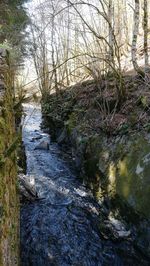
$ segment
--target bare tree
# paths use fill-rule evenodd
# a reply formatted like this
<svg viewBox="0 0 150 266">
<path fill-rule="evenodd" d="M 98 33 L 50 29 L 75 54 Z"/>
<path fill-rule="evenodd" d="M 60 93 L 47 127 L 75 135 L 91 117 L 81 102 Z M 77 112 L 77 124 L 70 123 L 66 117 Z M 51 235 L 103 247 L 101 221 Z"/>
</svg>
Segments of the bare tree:
<svg viewBox="0 0 150 266">
<path fill-rule="evenodd" d="M 108 16 L 110 21 L 109 24 L 109 49 L 110 61 L 113 62 L 114 62 L 114 30 L 113 26 L 114 18 L 114 11 L 113 2 L 114 1 L 110 0 L 109 1 Z"/>
<path fill-rule="evenodd" d="M 145 63 L 145 72 L 146 72 L 149 66 L 149 62 L 148 47 L 148 4 L 147 0 L 144 0 L 144 24 L 143 22 L 144 26 L 144 47 Z"/>
<path fill-rule="evenodd" d="M 49 92 L 55 90 L 58 95 L 63 87 L 69 86 L 71 82 L 76 82 L 88 78 L 92 78 L 96 80 L 100 80 L 103 74 L 111 73 L 115 81 L 118 95 L 118 99 L 123 99 L 125 95 L 124 75 L 123 70 L 133 67 L 136 72 L 143 75 L 143 72 L 138 60 L 140 59 L 139 48 L 143 50 L 144 43 L 144 51 L 145 65 L 146 70 L 148 67 L 149 52 L 148 47 L 148 13 L 147 0 L 128 0 L 128 4 L 126 0 L 77 0 L 47 0 L 41 4 L 37 11 L 37 17 L 32 20 L 36 20 L 33 40 L 34 60 L 38 77 L 45 76 L 39 81 L 42 90 Z M 144 17 L 141 8 L 142 2 L 144 5 Z M 142 20 L 144 21 L 144 33 L 143 35 Z M 135 3 L 135 8 L 132 4 Z M 132 15 L 134 11 L 134 18 Z"/>
<path fill-rule="evenodd" d="M 134 17 L 134 23 L 133 32 L 132 47 L 132 51 L 131 49 L 132 55 L 132 61 L 135 71 L 140 74 L 144 74 L 143 73 L 140 68 L 137 62 L 137 39 L 139 31 L 139 27 L 140 15 L 140 2 L 139 0 L 135 0 L 135 4 Z"/>
</svg>

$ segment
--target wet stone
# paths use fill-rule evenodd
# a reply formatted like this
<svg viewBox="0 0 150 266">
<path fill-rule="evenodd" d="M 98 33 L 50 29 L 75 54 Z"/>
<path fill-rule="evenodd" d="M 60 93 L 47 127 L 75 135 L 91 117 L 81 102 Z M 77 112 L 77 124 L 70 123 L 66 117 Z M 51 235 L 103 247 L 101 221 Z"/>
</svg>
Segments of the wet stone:
<svg viewBox="0 0 150 266">
<path fill-rule="evenodd" d="M 32 142 L 42 139 L 43 136 L 41 135 L 34 137 L 31 139 Z"/>
<path fill-rule="evenodd" d="M 35 150 L 49 150 L 49 142 L 47 141 L 41 141 L 35 148 Z"/>
</svg>

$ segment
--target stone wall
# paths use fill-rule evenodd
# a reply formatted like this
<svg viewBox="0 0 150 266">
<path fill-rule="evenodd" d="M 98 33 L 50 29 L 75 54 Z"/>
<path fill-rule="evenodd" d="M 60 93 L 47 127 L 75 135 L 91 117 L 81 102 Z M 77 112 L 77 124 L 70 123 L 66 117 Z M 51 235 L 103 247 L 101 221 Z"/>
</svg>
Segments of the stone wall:
<svg viewBox="0 0 150 266">
<path fill-rule="evenodd" d="M 101 234 L 106 234 L 106 238 L 109 238 L 111 234 L 108 230 L 108 225 L 105 220 L 112 218 L 123 222 L 131 231 L 130 240 L 133 241 L 133 246 L 150 261 L 150 170 L 150 130 L 144 130 L 144 126 L 138 129 L 134 128 L 126 130 L 126 127 L 117 133 L 109 135 L 104 126 L 101 130 L 97 127 L 104 121 L 99 119 L 100 113 L 98 109 L 95 109 L 95 103 L 92 96 L 89 96 L 89 87 L 82 92 L 83 88 L 79 87 L 81 94 L 77 93 L 70 89 L 64 91 L 59 98 L 54 94 L 50 95 L 49 99 L 42 102 L 43 120 L 43 128 L 50 132 L 51 136 L 61 145 L 65 145 L 63 149 L 71 148 L 72 156 L 80 176 L 85 186 L 89 187 L 95 197 L 100 204 L 102 210 L 99 214 L 99 226 Z M 141 112 L 135 105 L 135 111 Z M 93 100 L 90 106 L 89 102 L 89 98 Z M 99 95 L 99 92 L 95 95 Z"/>
<path fill-rule="evenodd" d="M 16 151 L 16 146 L 17 138 L 15 130 L 15 117 L 13 108 L 14 104 L 13 86 L 12 86 L 10 66 L 9 65 L 9 56 L 8 52 L 4 49 L 0 49 L 0 266 L 13 266 L 19 264 L 18 260 L 19 254 L 18 250 L 19 228 L 19 203 L 17 193 L 17 174 Z"/>
</svg>

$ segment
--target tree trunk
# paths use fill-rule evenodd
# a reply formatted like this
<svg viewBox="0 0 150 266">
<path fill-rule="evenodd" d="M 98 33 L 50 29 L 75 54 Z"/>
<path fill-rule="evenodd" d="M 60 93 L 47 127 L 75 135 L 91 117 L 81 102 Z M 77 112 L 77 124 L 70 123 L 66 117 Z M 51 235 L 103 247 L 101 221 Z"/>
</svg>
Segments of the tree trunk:
<svg viewBox="0 0 150 266">
<path fill-rule="evenodd" d="M 141 75 L 142 73 L 143 75 L 143 73 L 139 66 L 138 67 L 137 58 L 137 39 L 139 30 L 139 26 L 140 12 L 140 2 L 139 0 L 135 0 L 135 4 L 134 17 L 134 24 L 133 31 L 132 48 L 132 60 L 133 66 L 136 72 Z"/>
<path fill-rule="evenodd" d="M 145 64 L 145 73 L 147 72 L 149 65 L 148 66 L 149 62 L 148 49 L 148 5 L 147 0 L 144 0 L 144 48 Z"/>
<path fill-rule="evenodd" d="M 55 52 L 55 47 L 54 49 L 55 41 L 55 30 L 54 25 L 55 27 L 54 22 L 54 7 L 53 9 L 52 22 L 51 37 L 51 41 L 52 55 L 51 54 L 52 58 L 52 64 L 54 77 L 54 81 L 56 94 L 58 97 L 59 91 L 58 85 L 57 72 L 56 67 Z"/>
<path fill-rule="evenodd" d="M 110 22 L 109 29 L 109 46 L 110 44 L 109 49 L 109 58 L 110 62 L 113 62 L 114 60 L 114 24 L 113 26 L 114 18 L 114 12 L 113 1 L 111 0 L 109 0 L 109 5 L 108 14 Z"/>
</svg>

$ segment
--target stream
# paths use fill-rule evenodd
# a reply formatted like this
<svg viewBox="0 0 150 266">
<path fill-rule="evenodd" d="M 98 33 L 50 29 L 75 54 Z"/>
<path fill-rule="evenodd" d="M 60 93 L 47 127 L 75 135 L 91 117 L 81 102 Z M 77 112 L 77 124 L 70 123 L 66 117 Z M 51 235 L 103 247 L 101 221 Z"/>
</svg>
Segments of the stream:
<svg viewBox="0 0 150 266">
<path fill-rule="evenodd" d="M 26 178 L 36 187 L 40 200 L 30 203 L 26 203 L 21 206 L 21 266 L 41 266 L 56 265 L 66 266 L 70 265 L 75 266 L 87 266 L 114 265 L 118 266 L 137 265 L 149 265 L 149 263 L 139 254 L 135 250 L 130 239 L 121 239 L 113 241 L 111 238 L 103 236 L 100 231 L 100 224 L 99 224 L 101 212 L 103 211 L 102 206 L 95 201 L 91 193 L 82 183 L 73 169 L 67 154 L 60 149 L 57 143 L 51 142 L 48 134 L 42 132 L 40 128 L 41 120 L 41 111 L 40 106 L 29 104 L 25 104 L 24 109 L 26 116 L 24 123 L 23 136 L 27 159 L 27 173 Z M 49 150 L 37 148 L 41 141 L 50 141 Z"/>
</svg>

